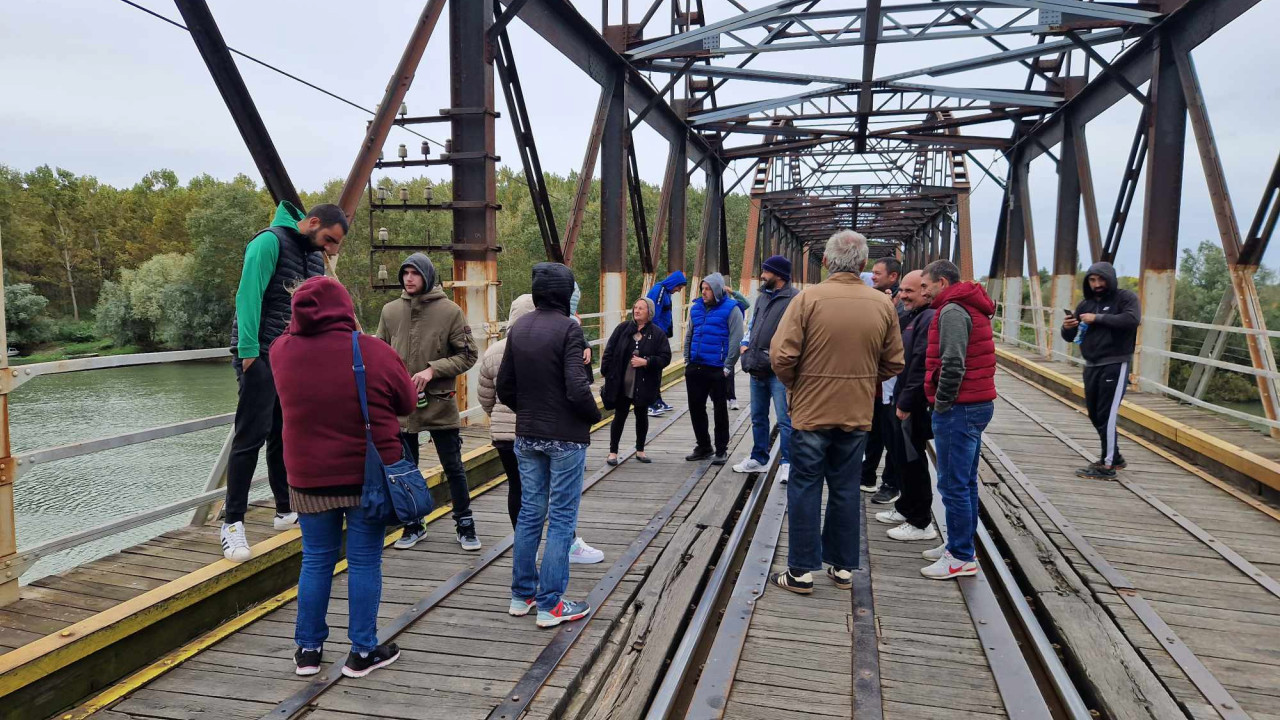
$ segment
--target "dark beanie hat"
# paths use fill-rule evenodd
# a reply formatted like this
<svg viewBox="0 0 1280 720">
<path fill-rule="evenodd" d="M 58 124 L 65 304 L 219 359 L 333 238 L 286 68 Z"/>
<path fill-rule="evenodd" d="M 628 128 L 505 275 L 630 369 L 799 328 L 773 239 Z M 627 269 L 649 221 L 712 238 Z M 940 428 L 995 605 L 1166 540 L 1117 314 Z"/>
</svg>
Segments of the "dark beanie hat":
<svg viewBox="0 0 1280 720">
<path fill-rule="evenodd" d="M 790 260 L 783 256 L 779 255 L 773 255 L 763 262 L 763 269 L 781 277 L 788 282 L 791 278 L 792 270 L 792 264 Z"/>
</svg>

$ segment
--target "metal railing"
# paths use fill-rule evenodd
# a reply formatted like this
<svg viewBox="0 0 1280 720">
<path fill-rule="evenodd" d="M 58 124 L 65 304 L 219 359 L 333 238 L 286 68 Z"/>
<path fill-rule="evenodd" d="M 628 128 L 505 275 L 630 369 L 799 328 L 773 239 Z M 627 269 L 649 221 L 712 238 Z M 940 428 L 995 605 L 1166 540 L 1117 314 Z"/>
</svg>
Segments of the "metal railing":
<svg viewBox="0 0 1280 720">
<path fill-rule="evenodd" d="M 1136 362 L 1132 367 L 1132 374 L 1140 388 L 1148 392 L 1154 391 L 1190 405 L 1254 425 L 1280 430 L 1280 422 L 1207 401 L 1140 375 Z M 1280 381 L 1280 373 L 1265 370 L 1246 365 L 1149 346 L 1137 345 L 1135 353 L 1145 353 L 1207 367 Z M 1043 348 L 1020 338 L 1022 328 L 1034 329 L 1036 323 L 1023 320 L 1021 316 L 1034 311 L 1029 307 L 1021 307 L 1020 317 L 1015 321 L 1019 329 L 1017 333 L 997 333 L 997 337 L 1038 353 L 1043 356 L 1067 361 L 1083 367 L 1087 362 L 1075 355 L 1065 354 L 1051 347 Z M 1143 318 L 1142 323 L 1158 324 L 1240 334 L 1280 338 L 1280 332 L 1259 330 L 1147 316 Z M 1003 324 L 1006 320 L 1003 313 L 1004 303 L 998 303 L 993 323 L 999 323 L 1003 332 Z M 1053 323 L 1053 311 L 1045 307 L 1045 328 L 1056 330 L 1058 323 Z"/>
</svg>

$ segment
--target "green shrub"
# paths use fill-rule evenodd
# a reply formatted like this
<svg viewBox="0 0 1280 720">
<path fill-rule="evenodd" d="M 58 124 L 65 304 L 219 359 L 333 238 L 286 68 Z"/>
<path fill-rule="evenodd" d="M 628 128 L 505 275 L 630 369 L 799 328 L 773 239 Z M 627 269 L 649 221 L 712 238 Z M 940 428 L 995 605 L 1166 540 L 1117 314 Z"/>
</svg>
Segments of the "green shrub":
<svg viewBox="0 0 1280 720">
<path fill-rule="evenodd" d="M 197 281 L 197 263 L 191 254 L 166 253 L 154 256 L 135 270 L 121 270 L 119 282 L 104 283 L 97 311 L 97 330 L 104 337 L 109 337 L 118 345 L 138 345 L 148 348 L 185 349 L 215 346 L 226 341 L 224 330 L 230 326 L 231 307 L 204 284 Z"/>
<path fill-rule="evenodd" d="M 29 352 L 38 345 L 50 340 L 54 333 L 52 321 L 43 314 L 49 300 L 36 292 L 31 284 L 24 283 L 5 285 L 4 292 L 6 330 L 8 343 L 24 354 Z"/>
<path fill-rule="evenodd" d="M 54 339 L 59 342 L 68 343 L 83 343 L 95 341 L 98 337 L 94 321 L 83 320 L 78 322 L 70 319 L 64 319 L 54 324 Z"/>
</svg>

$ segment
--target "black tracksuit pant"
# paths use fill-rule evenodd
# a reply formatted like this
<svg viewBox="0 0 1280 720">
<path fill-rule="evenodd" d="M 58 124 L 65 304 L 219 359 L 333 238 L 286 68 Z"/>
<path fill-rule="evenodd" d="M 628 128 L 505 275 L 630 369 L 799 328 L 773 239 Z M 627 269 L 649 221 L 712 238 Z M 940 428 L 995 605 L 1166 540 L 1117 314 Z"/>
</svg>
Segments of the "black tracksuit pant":
<svg viewBox="0 0 1280 720">
<path fill-rule="evenodd" d="M 1100 462 L 1107 465 L 1120 464 L 1123 460 L 1117 444 L 1117 424 L 1119 411 L 1127 382 L 1129 363 L 1123 362 L 1096 366 L 1086 366 L 1083 372 L 1088 417 L 1098 433 L 1101 445 Z"/>
<path fill-rule="evenodd" d="M 715 428 L 715 439 L 714 450 L 717 455 L 726 455 L 729 438 L 729 422 L 724 372 L 723 368 L 690 363 L 686 368 L 685 378 L 689 404 L 689 413 L 695 436 L 697 450 L 712 449 L 711 439 L 708 430 L 708 419 L 706 404 L 709 397 L 713 405 Z"/>
<path fill-rule="evenodd" d="M 892 449 L 898 434 L 895 430 L 897 423 L 894 404 L 882 404 L 878 394 L 874 402 L 872 426 L 867 438 L 862 468 L 861 485 L 869 487 L 876 485 L 876 474 L 882 455 L 885 455 L 885 467 L 882 475 L 883 485 L 891 489 L 898 489 L 900 485 L 896 456 Z"/>
<path fill-rule="evenodd" d="M 259 453 L 265 443 L 268 478 L 278 513 L 288 513 L 290 509 L 286 470 L 283 456 L 282 415 L 268 355 L 263 353 L 250 366 L 246 373 L 239 359 L 233 364 L 239 385 L 237 405 L 234 422 L 234 433 L 227 468 L 227 489 L 224 509 L 226 523 L 242 522 L 247 511 L 249 490 L 256 470 Z"/>
<path fill-rule="evenodd" d="M 462 441 L 459 430 L 455 429 L 429 430 L 449 486 L 452 504 L 452 517 L 456 521 L 472 515 L 470 508 L 470 496 L 466 471 L 461 456 Z M 420 447 L 418 433 L 401 433 L 415 464 L 420 464 Z M 406 525 L 406 527 L 419 527 L 421 522 Z"/>
<path fill-rule="evenodd" d="M 903 423 L 897 419 L 896 413 L 892 418 L 893 429 L 900 441 L 893 444 L 892 451 L 900 482 L 901 493 L 895 504 L 895 510 L 906 518 L 907 522 L 920 529 L 926 529 L 931 522 L 932 486 L 925 449 L 926 441 L 922 432 L 920 438 L 912 434 L 909 445 L 907 438 L 903 433 Z M 912 455 L 915 459 L 909 460 L 908 455 Z"/>
</svg>

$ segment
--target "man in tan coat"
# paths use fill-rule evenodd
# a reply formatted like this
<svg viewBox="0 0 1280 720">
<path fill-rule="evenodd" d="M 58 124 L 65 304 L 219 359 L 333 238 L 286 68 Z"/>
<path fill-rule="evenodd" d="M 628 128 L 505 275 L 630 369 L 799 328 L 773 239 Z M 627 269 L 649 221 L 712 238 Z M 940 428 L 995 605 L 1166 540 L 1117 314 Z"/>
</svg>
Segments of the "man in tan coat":
<svg viewBox="0 0 1280 720">
<path fill-rule="evenodd" d="M 449 486 L 458 541 L 465 550 L 481 550 L 472 515 L 466 471 L 461 458 L 460 417 L 456 401 L 455 378 L 475 365 L 478 354 L 472 331 L 461 308 L 446 296 L 433 265 L 425 254 L 414 253 L 400 266 L 399 277 L 403 292 L 401 297 L 383 306 L 376 335 L 392 346 L 404 361 L 418 392 L 418 407 L 413 413 L 401 419 L 403 435 L 415 462 L 419 461 L 419 432 L 430 432 Z M 402 550 L 412 547 L 425 535 L 425 527 L 420 521 L 406 526 L 395 547 Z"/>
<path fill-rule="evenodd" d="M 831 275 L 822 283 L 805 289 L 790 302 L 770 345 L 772 370 L 788 390 L 792 426 L 790 475 L 788 479 L 789 527 L 788 571 L 774 574 L 770 582 L 795 593 L 810 594 L 814 585 L 811 573 L 829 565 L 827 573 L 841 590 L 852 587 L 852 571 L 859 565 L 859 484 L 864 446 L 872 421 L 872 402 L 879 382 L 894 376 L 903 369 L 903 350 L 896 312 L 888 296 L 869 287 L 859 278 L 868 258 L 867 240 L 857 232 L 841 231 L 828 239 L 822 262 Z M 819 519 L 824 477 L 829 490 L 825 523 Z"/>
</svg>

